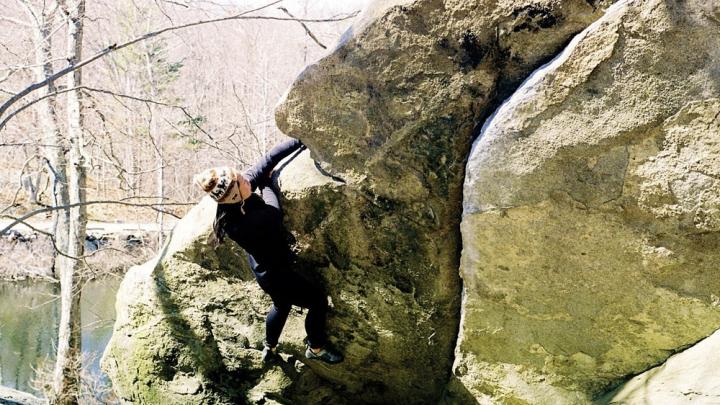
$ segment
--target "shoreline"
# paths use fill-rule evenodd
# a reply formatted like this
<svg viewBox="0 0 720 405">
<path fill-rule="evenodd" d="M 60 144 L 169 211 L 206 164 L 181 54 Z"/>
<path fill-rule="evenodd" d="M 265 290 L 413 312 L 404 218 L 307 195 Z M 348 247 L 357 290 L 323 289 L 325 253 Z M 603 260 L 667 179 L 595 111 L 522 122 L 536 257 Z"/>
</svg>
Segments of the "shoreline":
<svg viewBox="0 0 720 405">
<path fill-rule="evenodd" d="M 120 234 L 111 236 L 103 235 L 99 238 L 89 235 L 85 242 L 87 253 L 85 257 L 87 279 L 96 278 L 107 274 L 124 275 L 130 267 L 144 263 L 155 255 L 157 242 L 156 235 L 150 234 L 139 235 L 135 234 Z M 54 248 L 49 237 L 42 235 L 38 236 L 10 239 L 7 234 L 0 238 L 0 281 L 35 281 L 58 282 L 52 269 L 54 257 L 53 252 Z"/>
</svg>

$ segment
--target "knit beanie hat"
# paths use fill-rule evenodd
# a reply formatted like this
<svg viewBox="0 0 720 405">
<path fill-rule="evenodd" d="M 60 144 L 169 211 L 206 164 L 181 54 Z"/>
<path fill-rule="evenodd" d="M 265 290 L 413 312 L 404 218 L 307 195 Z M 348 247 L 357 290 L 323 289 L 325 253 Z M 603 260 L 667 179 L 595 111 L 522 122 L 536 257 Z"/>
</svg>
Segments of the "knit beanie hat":
<svg viewBox="0 0 720 405">
<path fill-rule="evenodd" d="M 216 201 L 220 201 L 228 192 L 232 183 L 236 177 L 236 171 L 230 167 L 224 166 L 222 167 L 218 167 L 210 168 L 194 176 L 194 182 L 207 193 Z"/>
</svg>

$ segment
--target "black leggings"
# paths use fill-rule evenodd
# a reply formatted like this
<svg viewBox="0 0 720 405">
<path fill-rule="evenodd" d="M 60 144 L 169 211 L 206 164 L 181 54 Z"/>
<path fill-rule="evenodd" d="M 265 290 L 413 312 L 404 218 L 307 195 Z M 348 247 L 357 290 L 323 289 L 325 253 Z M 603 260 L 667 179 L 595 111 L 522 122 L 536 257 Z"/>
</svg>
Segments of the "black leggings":
<svg viewBox="0 0 720 405">
<path fill-rule="evenodd" d="M 305 321 L 305 329 L 310 347 L 315 348 L 323 347 L 326 341 L 325 330 L 325 323 L 328 303 L 325 294 L 318 288 L 294 272 L 285 272 L 271 276 L 263 273 L 255 274 L 258 282 L 263 290 L 269 294 L 272 299 L 273 304 L 266 318 L 266 343 L 272 347 L 276 346 L 290 311 L 292 304 L 309 309 Z"/>
</svg>

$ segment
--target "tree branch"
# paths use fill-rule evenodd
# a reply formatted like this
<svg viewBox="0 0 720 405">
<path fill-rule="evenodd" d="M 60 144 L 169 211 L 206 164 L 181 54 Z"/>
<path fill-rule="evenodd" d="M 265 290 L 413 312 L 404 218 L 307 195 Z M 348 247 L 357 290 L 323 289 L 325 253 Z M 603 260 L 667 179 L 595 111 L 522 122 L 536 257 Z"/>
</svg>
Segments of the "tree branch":
<svg viewBox="0 0 720 405">
<path fill-rule="evenodd" d="M 1 68 L 0 67 L 0 71 L 7 71 L 5 70 L 11 71 L 22 70 L 31 69 L 39 66 L 43 66 L 45 64 L 30 64 L 26 65 L 21 65 L 9 66 Z M 64 58 L 55 58 L 47 61 L 48 62 L 54 62 L 63 60 L 67 60 Z"/>
<path fill-rule="evenodd" d="M 26 146 L 45 147 L 55 148 L 59 148 L 62 146 L 48 144 L 44 144 L 32 142 L 22 142 L 18 143 L 0 143 L 0 147 L 15 147 Z"/>
<path fill-rule="evenodd" d="M 163 0 L 164 2 L 179 6 L 185 8 L 189 8 L 189 6 L 185 4 L 180 3 L 175 1 L 167 0 Z"/>
<path fill-rule="evenodd" d="M 55 252 L 60 255 L 73 260 L 78 260 L 83 261 L 86 265 L 85 258 L 90 256 L 96 252 L 92 252 L 91 254 L 78 257 L 70 255 L 62 251 L 57 245 L 55 238 L 53 234 L 39 229 L 24 221 L 19 221 L 18 223 L 22 224 L 34 231 L 40 234 L 43 234 L 49 238 Z"/>
<path fill-rule="evenodd" d="M 248 163 L 224 150 L 214 137 L 197 123 L 193 116 L 189 113 L 185 107 L 149 99 L 118 93 L 108 90 L 92 88 L 85 86 L 81 86 L 81 88 L 87 91 L 96 92 L 112 96 L 116 98 L 123 98 L 148 104 L 153 104 L 170 108 L 179 109 L 185 116 L 190 124 L 209 138 L 213 142 L 200 141 L 204 144 L 215 149 L 229 157 L 231 160 L 238 161 L 245 166 Z M 181 134 L 186 135 L 182 130 L 168 120 L 166 119 L 162 119 L 170 126 Z M 4 124 L 4 120 L 0 125 L 0 130 Z M 131 108 L 124 106 L 129 110 Z M 130 173 L 126 169 L 125 172 Z"/>
<path fill-rule="evenodd" d="M 299 20 L 297 20 L 303 28 L 308 36 L 317 44 L 323 49 L 327 49 L 327 47 L 320 42 L 317 38 L 310 30 L 305 23 Z M 278 9 L 282 11 L 290 17 L 294 19 L 296 18 L 285 8 L 283 7 L 278 7 Z"/>
<path fill-rule="evenodd" d="M 149 103 L 166 107 L 180 109 L 184 114 L 198 129 L 206 134 L 212 139 L 212 137 L 195 123 L 191 114 L 187 111 L 185 107 L 170 104 L 150 99 L 141 98 L 129 95 L 117 93 L 107 90 L 94 88 L 86 86 L 78 86 L 76 87 L 68 88 L 44 95 L 33 100 L 23 105 L 10 113 L 4 120 L 0 122 L 0 130 L 2 130 L 9 120 L 24 110 L 42 100 L 75 90 L 82 90 L 110 95 L 117 97 L 124 98 L 140 102 Z"/>
<path fill-rule="evenodd" d="M 19 218 L 7 215 L 0 215 L 0 218 L 7 218 L 12 219 L 12 222 L 0 231 L 0 235 L 4 234 L 14 226 L 20 223 L 27 225 L 25 222 L 27 219 L 39 214 L 53 211 L 69 209 L 74 207 L 99 204 L 110 204 L 143 207 L 170 206 L 176 206 L 180 205 L 184 206 L 198 204 L 195 202 L 168 203 L 135 203 L 127 202 L 126 200 L 140 198 L 138 197 L 131 197 L 119 200 L 103 200 L 87 201 L 79 203 L 75 203 L 62 206 L 47 207 L 29 212 Z M 158 198 L 156 197 L 141 197 L 144 198 Z"/>
<path fill-rule="evenodd" d="M 83 87 L 81 86 L 79 87 L 74 87 L 56 91 L 37 98 L 27 103 L 13 111 L 2 121 L 0 123 L 0 131 L 4 128 L 8 121 L 21 112 L 26 109 L 40 101 L 51 97 L 68 92 L 77 90 Z"/>
<path fill-rule="evenodd" d="M 282 1 L 283 0 L 277 0 L 263 6 L 236 15 L 206 20 L 197 21 L 177 26 L 172 26 L 148 33 L 121 44 L 114 44 L 76 64 L 67 67 L 59 71 L 42 81 L 34 83 L 16 94 L 0 106 L 0 116 L 3 116 L 9 107 L 30 93 L 45 86 L 50 82 L 54 81 L 103 57 L 113 52 L 137 43 L 154 37 L 167 32 L 201 25 L 225 21 L 236 20 L 265 20 L 286 21 L 309 22 L 330 22 L 347 20 L 357 15 L 357 12 L 342 17 L 323 19 L 303 19 L 263 16 L 248 16 L 247 14 L 267 8 Z M 0 127 L 0 131 L 7 122 L 7 118 Z"/>
</svg>

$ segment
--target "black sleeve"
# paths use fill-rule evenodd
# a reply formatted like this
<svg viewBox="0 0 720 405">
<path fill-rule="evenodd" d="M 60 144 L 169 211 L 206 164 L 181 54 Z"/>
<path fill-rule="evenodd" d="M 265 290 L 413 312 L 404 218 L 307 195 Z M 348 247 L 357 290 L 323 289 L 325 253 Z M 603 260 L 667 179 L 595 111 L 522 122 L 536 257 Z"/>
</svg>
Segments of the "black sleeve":
<svg viewBox="0 0 720 405">
<path fill-rule="evenodd" d="M 266 185 L 269 179 L 269 174 L 276 165 L 283 159 L 304 145 L 298 140 L 294 139 L 282 143 L 276 146 L 272 149 L 254 165 L 244 172 L 245 177 L 249 180 L 253 191 L 258 187 L 262 187 Z"/>
</svg>

